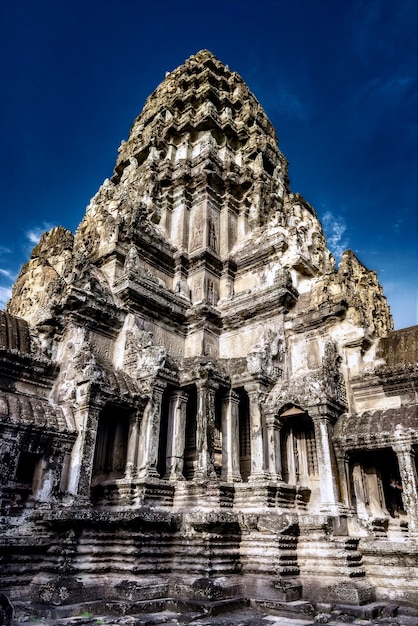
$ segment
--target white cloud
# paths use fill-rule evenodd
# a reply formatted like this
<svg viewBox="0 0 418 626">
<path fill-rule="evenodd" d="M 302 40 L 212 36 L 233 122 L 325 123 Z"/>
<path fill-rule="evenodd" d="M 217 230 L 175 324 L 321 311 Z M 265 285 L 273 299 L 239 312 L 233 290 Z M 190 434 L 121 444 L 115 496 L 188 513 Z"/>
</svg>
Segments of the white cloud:
<svg viewBox="0 0 418 626">
<path fill-rule="evenodd" d="M 277 105 L 278 110 L 282 113 L 286 113 L 290 118 L 305 119 L 307 115 L 304 105 L 299 97 L 294 93 L 290 89 L 283 85 L 279 87 L 277 94 L 278 106 Z"/>
<path fill-rule="evenodd" d="M 37 226 L 34 226 L 25 231 L 26 245 L 24 246 L 25 254 L 31 254 L 32 248 L 38 244 L 40 239 L 44 233 L 52 229 L 53 225 L 45 222 Z"/>
<path fill-rule="evenodd" d="M 10 254 L 12 251 L 8 248 L 4 246 L 0 245 L 0 255 L 6 254 Z"/>
<path fill-rule="evenodd" d="M 397 95 L 403 95 L 406 89 L 413 85 L 415 81 L 414 77 L 409 75 L 403 75 L 405 76 L 378 77 L 374 77 L 364 83 L 357 93 L 353 93 L 353 99 L 360 103 L 364 98 L 368 98 L 390 94 Z"/>
<path fill-rule="evenodd" d="M 39 241 L 42 235 L 53 228 L 52 224 L 45 222 L 38 226 L 34 226 L 25 232 L 25 235 L 30 242 L 35 245 L 40 242 Z"/>
<path fill-rule="evenodd" d="M 45 232 L 44 229 L 39 228 L 35 228 L 30 230 L 25 233 L 26 236 L 32 244 L 36 245 L 39 241 L 43 233 Z"/>
<path fill-rule="evenodd" d="M 0 309 L 4 309 L 8 301 L 11 297 L 12 293 L 12 285 L 16 278 L 16 274 L 11 271 L 6 269 L 0 268 L 0 279 L 2 279 L 3 285 L 0 286 Z"/>
<path fill-rule="evenodd" d="M 11 297 L 12 293 L 12 291 L 11 287 L 1 287 L 0 285 L 0 309 L 4 309 L 6 305 L 6 304 Z"/>
<path fill-rule="evenodd" d="M 342 254 L 348 247 L 348 241 L 344 235 L 347 229 L 347 226 L 344 220 L 341 216 L 336 217 L 331 211 L 327 210 L 323 215 L 321 220 L 327 240 L 328 246 L 336 259 L 339 260 Z"/>
<path fill-rule="evenodd" d="M 15 277 L 14 273 L 9 270 L 7 270 L 0 268 L 0 275 L 1 275 L 11 280 L 14 280 L 15 278 Z"/>
<path fill-rule="evenodd" d="M 404 220 L 401 218 L 394 223 L 393 229 L 395 234 L 395 235 L 399 236 L 401 233 L 401 228 Z"/>
<path fill-rule="evenodd" d="M 407 88 L 415 83 L 415 78 L 412 76 L 407 75 L 403 76 L 397 76 L 391 77 L 386 80 L 381 80 L 377 85 L 377 90 L 382 94 L 386 92 L 394 93 L 397 92 L 403 92 Z"/>
</svg>

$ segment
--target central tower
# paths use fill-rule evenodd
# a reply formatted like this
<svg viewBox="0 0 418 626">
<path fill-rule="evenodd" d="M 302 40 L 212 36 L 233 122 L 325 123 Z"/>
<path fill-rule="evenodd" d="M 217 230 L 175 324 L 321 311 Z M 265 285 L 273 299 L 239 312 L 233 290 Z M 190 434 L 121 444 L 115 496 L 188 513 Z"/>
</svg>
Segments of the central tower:
<svg viewBox="0 0 418 626">
<path fill-rule="evenodd" d="M 9 460 L 2 508 L 31 521 L 30 503 L 45 536 L 45 562 L 27 587 L 34 601 L 69 584 L 72 601 L 78 600 L 80 588 L 87 598 L 126 591 L 128 598 L 167 597 L 181 589 L 192 598 L 241 595 L 290 601 L 304 595 L 329 600 L 349 597 L 354 604 L 374 599 L 374 592 L 356 551 L 359 539 L 350 535 L 349 517 L 356 531 L 361 515 L 387 515 L 380 477 L 387 464 L 396 473 L 396 455 L 382 452 L 368 479 L 361 465 L 369 458 L 353 451 L 367 441 L 352 428 L 348 440 L 343 425 L 361 421 L 381 387 L 376 378 L 372 391 L 363 392 L 381 339 L 392 330 L 391 316 L 377 278 L 348 250 L 336 268 L 314 208 L 298 194 L 290 192 L 286 160 L 279 149 L 276 134 L 263 109 L 239 76 L 204 49 L 168 75 L 149 98 L 119 150 L 115 170 L 91 201 L 75 235 L 59 226 L 43 236 L 16 282 L 8 309 L 1 318 L 4 366 L 0 378 L 0 417 L 9 433 L 2 458 Z M 412 487 L 408 514 L 413 525 L 418 521 Z M 67 535 L 73 538 L 64 564 L 59 560 Z M 377 439 L 374 447 L 389 446 L 387 439 Z M 377 398 L 381 410 L 387 399 Z"/>
</svg>

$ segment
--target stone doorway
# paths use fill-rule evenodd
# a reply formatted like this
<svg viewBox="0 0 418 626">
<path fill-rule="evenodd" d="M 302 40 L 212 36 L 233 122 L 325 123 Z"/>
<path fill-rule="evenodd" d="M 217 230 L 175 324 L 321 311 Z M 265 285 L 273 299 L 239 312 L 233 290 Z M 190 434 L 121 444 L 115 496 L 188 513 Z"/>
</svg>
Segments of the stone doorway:
<svg viewBox="0 0 418 626">
<path fill-rule="evenodd" d="M 394 505 L 391 484 L 392 479 L 400 480 L 398 461 L 394 452 L 391 448 L 369 451 L 359 451 L 353 452 L 350 458 L 350 489 L 352 506 L 360 517 L 380 517 L 390 515 Z M 398 501 L 398 509 L 403 511 L 402 496 L 400 492 L 396 494 Z"/>
<path fill-rule="evenodd" d="M 299 485 L 310 489 L 312 500 L 319 499 L 319 472 L 314 425 L 310 416 L 298 407 L 292 406 L 280 413 L 280 420 L 282 424 L 281 433 L 281 443 L 282 477 L 285 482 L 291 485 Z"/>
<path fill-rule="evenodd" d="M 92 474 L 92 487 L 103 482 L 119 479 L 124 477 L 126 467 L 130 412 L 117 405 L 106 405 L 99 415 Z"/>
<path fill-rule="evenodd" d="M 15 480 L 16 487 L 14 491 L 17 497 L 18 506 L 16 507 L 16 511 L 25 507 L 29 501 L 36 499 L 37 494 L 42 485 L 43 472 L 45 463 L 41 454 L 23 450 L 20 454 L 16 469 Z"/>
</svg>

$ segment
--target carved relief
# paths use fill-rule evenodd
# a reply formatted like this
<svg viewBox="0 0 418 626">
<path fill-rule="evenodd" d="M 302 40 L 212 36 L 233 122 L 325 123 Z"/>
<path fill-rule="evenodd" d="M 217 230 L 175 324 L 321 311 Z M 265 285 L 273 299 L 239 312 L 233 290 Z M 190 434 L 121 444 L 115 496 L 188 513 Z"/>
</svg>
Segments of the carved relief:
<svg viewBox="0 0 418 626">
<path fill-rule="evenodd" d="M 217 357 L 218 355 L 218 348 L 216 340 L 206 336 L 204 337 L 203 346 L 203 353 L 205 356 L 212 357 Z"/>
<path fill-rule="evenodd" d="M 123 365 L 124 370 L 132 376 L 147 377 L 157 374 L 159 368 L 164 365 L 167 352 L 162 345 L 156 345 L 152 333 L 141 328 L 141 324 L 138 324 L 134 317 L 127 325 L 126 332 L 125 347 Z"/>
<path fill-rule="evenodd" d="M 124 264 L 124 272 L 129 273 L 137 273 L 140 269 L 140 260 L 138 252 L 136 247 L 133 243 L 129 248 L 128 253 L 126 256 Z"/>
<path fill-rule="evenodd" d="M 195 250 L 203 245 L 203 219 L 202 210 L 194 213 L 193 217 L 191 230 L 190 251 L 194 251 Z"/>
<path fill-rule="evenodd" d="M 215 221 L 211 218 L 210 218 L 208 223 L 209 239 L 209 246 L 216 252 L 218 252 L 218 236 L 217 227 Z"/>
<path fill-rule="evenodd" d="M 261 375 L 275 380 L 282 375 L 285 354 L 284 345 L 284 336 L 273 329 L 268 329 L 264 334 L 263 338 L 253 349 L 247 357 L 247 366 L 249 373 L 260 376 Z"/>
<path fill-rule="evenodd" d="M 202 291 L 203 281 L 201 277 L 200 277 L 195 280 L 194 287 L 194 296 L 193 301 L 196 302 L 202 300 Z"/>
</svg>

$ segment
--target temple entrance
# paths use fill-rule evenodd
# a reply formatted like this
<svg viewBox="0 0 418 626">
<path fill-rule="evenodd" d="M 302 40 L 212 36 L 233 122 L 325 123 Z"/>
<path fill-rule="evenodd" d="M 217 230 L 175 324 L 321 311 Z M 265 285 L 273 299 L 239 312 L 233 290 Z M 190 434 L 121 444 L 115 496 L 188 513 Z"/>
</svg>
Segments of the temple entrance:
<svg viewBox="0 0 418 626">
<path fill-rule="evenodd" d="M 250 426 L 250 421 L 249 398 L 247 392 L 242 388 L 234 390 L 239 396 L 239 464 L 242 481 L 247 482 L 251 472 L 251 449 Z"/>
<path fill-rule="evenodd" d="M 283 411 L 280 415 L 280 419 L 282 423 L 281 434 L 281 444 L 282 476 L 283 480 L 289 484 L 307 487 L 311 490 L 312 494 L 319 494 L 319 475 L 314 425 L 312 420 L 308 414 L 298 407 L 293 406 Z"/>
<path fill-rule="evenodd" d="M 31 496 L 36 499 L 37 493 L 41 487 L 43 475 L 43 467 L 46 463 L 43 459 L 41 454 L 27 451 L 22 451 L 19 456 L 15 477 L 16 485 L 16 491 L 19 495 L 19 504 L 23 507 Z"/>
<path fill-rule="evenodd" d="M 396 455 L 391 448 L 371 451 L 355 451 L 350 458 L 350 489 L 352 505 L 360 517 L 379 517 L 388 515 L 397 516 L 399 511 L 403 511 L 402 491 L 393 486 L 395 480 L 400 485 L 399 469 Z"/>
<path fill-rule="evenodd" d="M 129 429 L 129 423 L 130 411 L 122 408 L 116 405 L 107 405 L 102 411 L 99 416 L 96 440 L 91 483 L 93 487 L 101 482 L 123 478 L 125 473 L 127 453 L 127 448 Z"/>
</svg>

